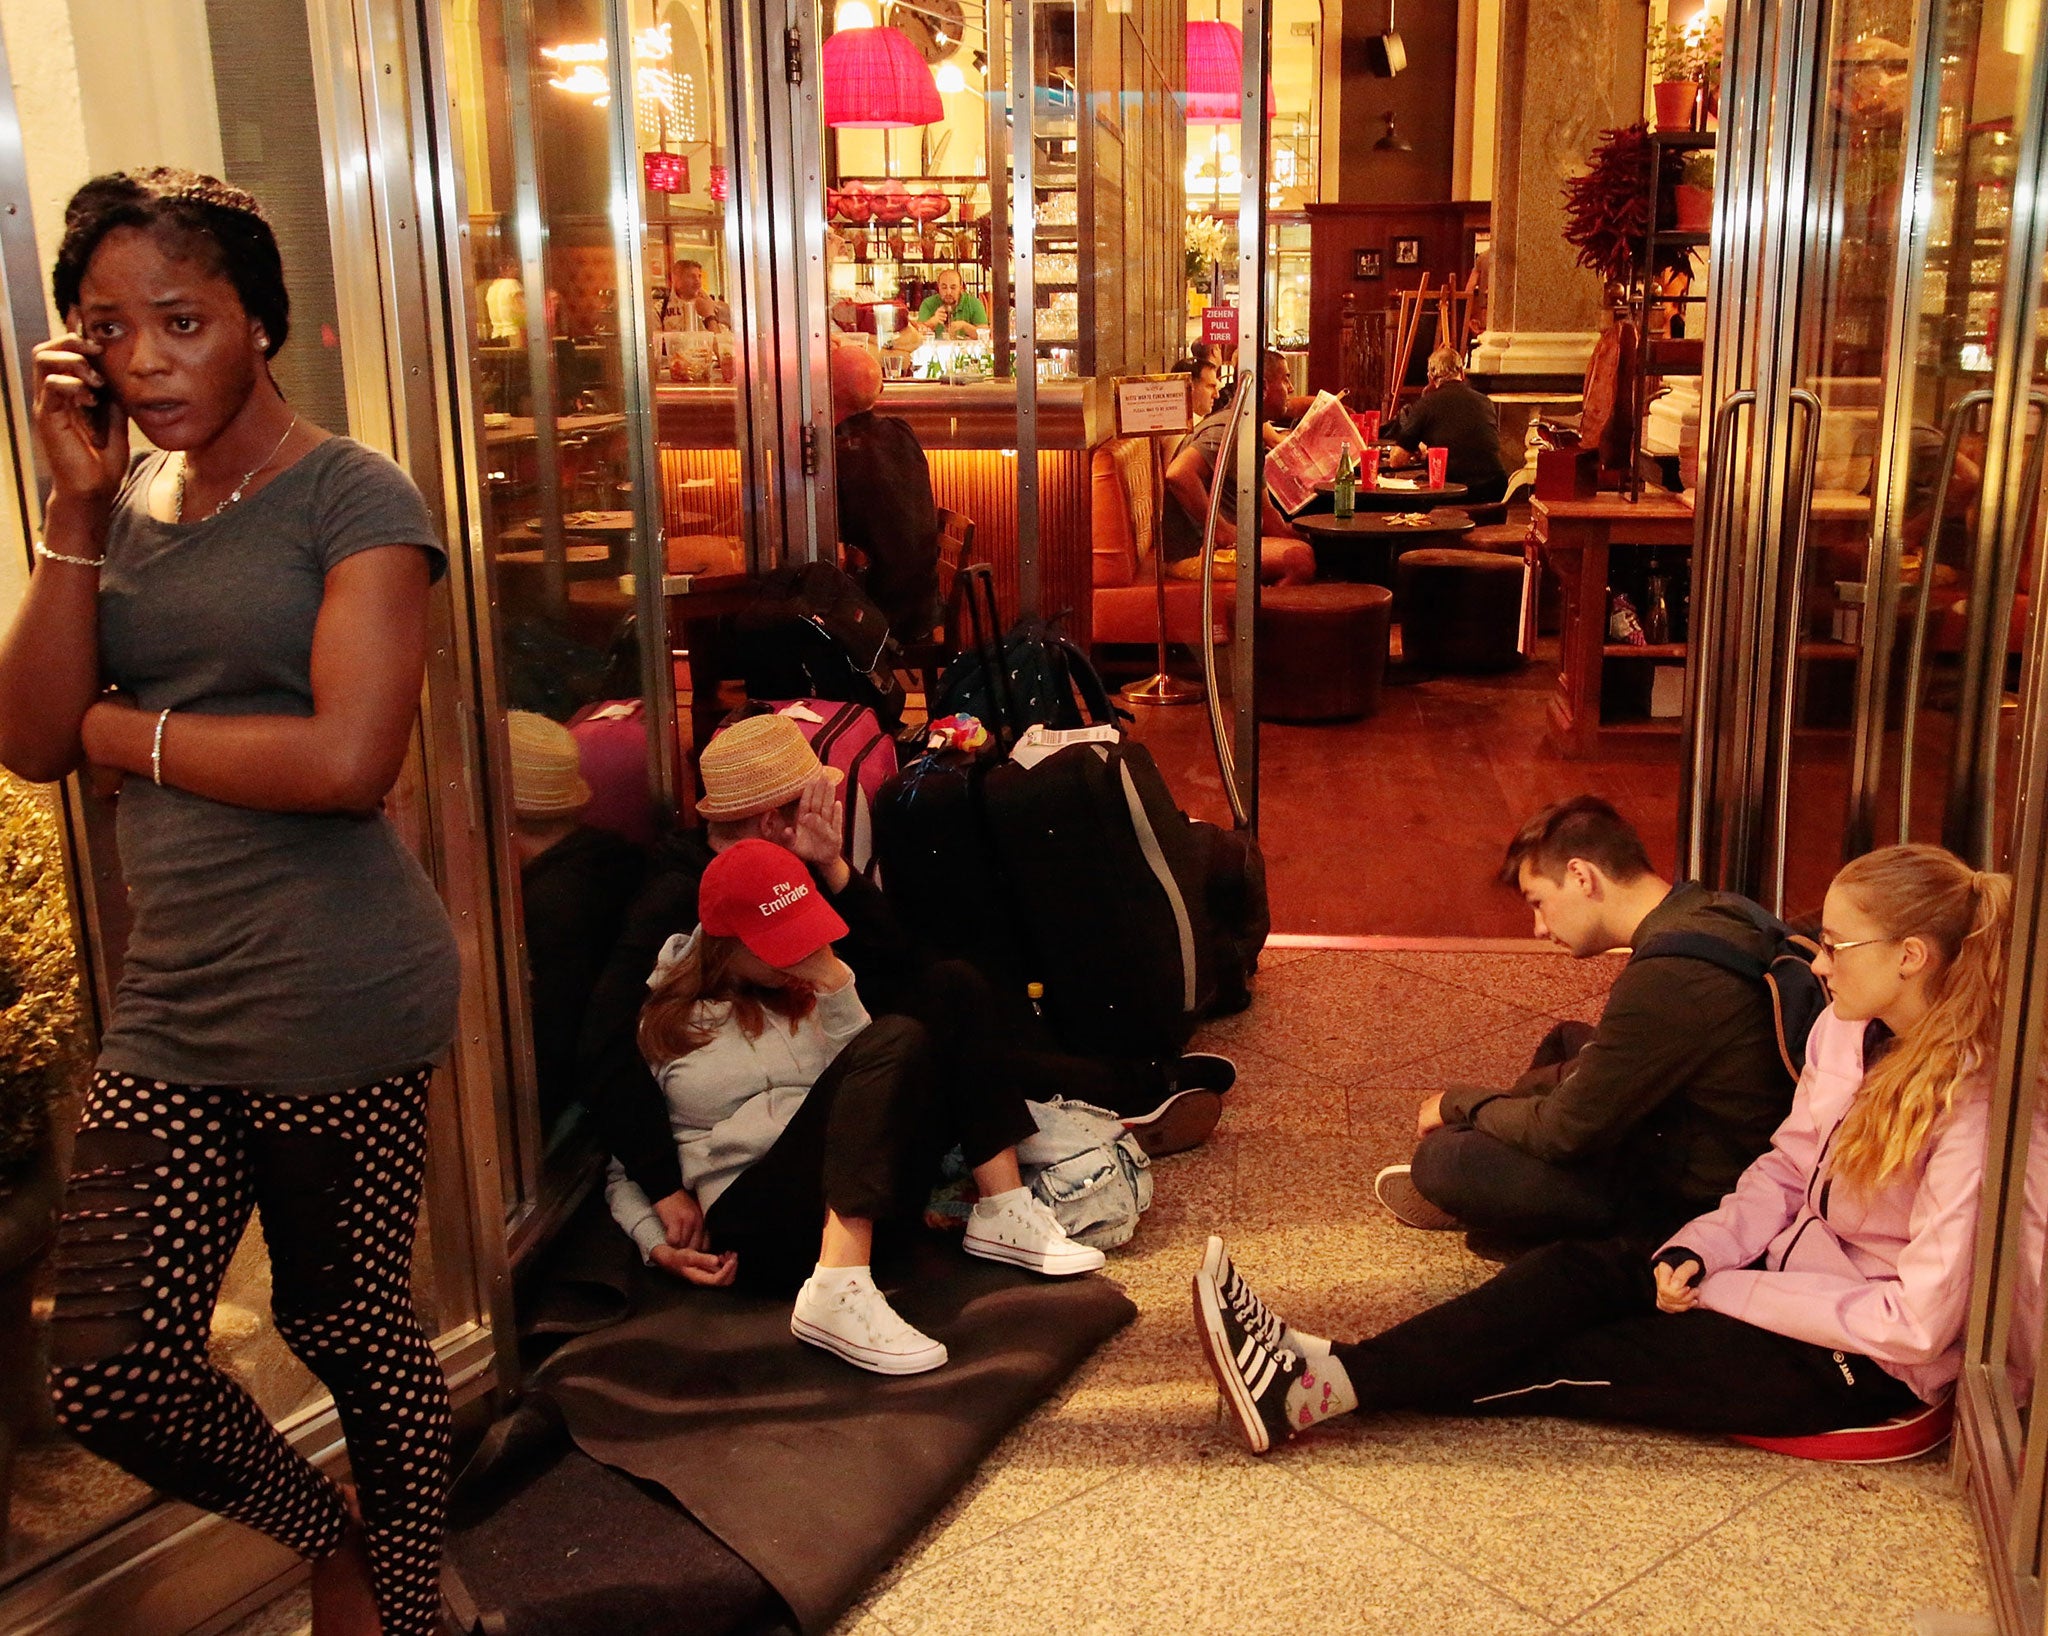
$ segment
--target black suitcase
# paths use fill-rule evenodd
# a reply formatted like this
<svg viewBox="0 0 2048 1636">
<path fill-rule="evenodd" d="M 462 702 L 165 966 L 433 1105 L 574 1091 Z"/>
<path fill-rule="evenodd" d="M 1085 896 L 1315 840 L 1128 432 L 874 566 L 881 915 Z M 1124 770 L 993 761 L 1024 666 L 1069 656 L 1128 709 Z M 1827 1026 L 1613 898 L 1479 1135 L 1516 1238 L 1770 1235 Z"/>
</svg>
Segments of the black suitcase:
<svg viewBox="0 0 2048 1636">
<path fill-rule="evenodd" d="M 993 763 L 987 758 L 956 750 L 926 752 L 885 783 L 875 804 L 875 845 L 882 887 L 910 931 L 933 958 L 969 960 L 1005 994 L 1022 995 L 1029 980 L 1012 904 L 990 845 L 980 807 L 982 783 Z"/>
<path fill-rule="evenodd" d="M 1216 997 L 1215 947 L 1206 891 L 1207 846 L 1178 808 L 1148 750 L 1135 743 L 1075 745 L 1028 769 L 1010 762 L 990 769 L 983 780 L 981 808 L 1036 980 L 1043 984 L 1045 1019 L 1066 1049 L 1091 1056 L 1160 1059 L 1176 1056 Z"/>
</svg>

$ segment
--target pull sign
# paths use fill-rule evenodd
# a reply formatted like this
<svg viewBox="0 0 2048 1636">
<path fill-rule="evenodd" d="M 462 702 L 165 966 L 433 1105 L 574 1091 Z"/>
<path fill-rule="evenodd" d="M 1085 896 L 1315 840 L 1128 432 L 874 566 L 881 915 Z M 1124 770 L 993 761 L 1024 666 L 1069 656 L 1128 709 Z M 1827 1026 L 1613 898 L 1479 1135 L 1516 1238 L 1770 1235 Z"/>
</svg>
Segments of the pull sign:
<svg viewBox="0 0 2048 1636">
<path fill-rule="evenodd" d="M 793 26 L 785 30 L 785 57 L 787 82 L 793 85 L 803 84 L 802 59 L 802 42 L 799 28 Z"/>
</svg>

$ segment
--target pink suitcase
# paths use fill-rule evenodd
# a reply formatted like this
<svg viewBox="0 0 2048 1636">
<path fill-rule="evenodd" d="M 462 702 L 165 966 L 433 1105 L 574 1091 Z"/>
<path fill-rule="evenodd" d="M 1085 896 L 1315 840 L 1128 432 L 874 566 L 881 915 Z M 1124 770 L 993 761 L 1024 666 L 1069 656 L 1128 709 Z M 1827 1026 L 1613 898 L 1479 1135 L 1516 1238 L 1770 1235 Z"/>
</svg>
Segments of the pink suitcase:
<svg viewBox="0 0 2048 1636">
<path fill-rule="evenodd" d="M 822 763 L 842 771 L 845 805 L 842 853 L 855 871 L 871 877 L 874 870 L 873 811 L 882 786 L 898 769 L 895 741 L 882 730 L 872 710 L 861 704 L 821 699 L 755 703 L 731 719 L 766 713 L 780 714 L 796 722 Z"/>
<path fill-rule="evenodd" d="M 580 770 L 593 795 L 582 819 L 583 824 L 617 833 L 638 846 L 650 847 L 655 837 L 654 807 L 649 790 L 647 727 L 641 699 L 599 701 L 580 709 L 567 725 L 577 742 Z"/>
</svg>

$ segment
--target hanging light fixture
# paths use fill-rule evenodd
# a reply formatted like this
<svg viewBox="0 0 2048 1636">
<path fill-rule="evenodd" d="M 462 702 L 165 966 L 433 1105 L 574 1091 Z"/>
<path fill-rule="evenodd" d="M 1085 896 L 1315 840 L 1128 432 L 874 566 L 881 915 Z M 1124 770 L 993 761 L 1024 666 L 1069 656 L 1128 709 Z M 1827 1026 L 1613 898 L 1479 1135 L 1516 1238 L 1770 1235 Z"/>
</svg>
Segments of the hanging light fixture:
<svg viewBox="0 0 2048 1636">
<path fill-rule="evenodd" d="M 1243 36 L 1239 26 L 1218 20 L 1193 20 L 1186 25 L 1186 120 L 1191 124 L 1235 124 L 1242 116 L 1243 80 Z M 1267 113 L 1270 121 L 1276 109 L 1269 75 L 1266 92 Z"/>
<path fill-rule="evenodd" d="M 962 94 L 968 89 L 963 70 L 956 62 L 948 61 L 938 65 L 934 78 L 936 89 L 942 94 Z"/>
<path fill-rule="evenodd" d="M 837 31 L 823 43 L 824 123 L 832 128 L 903 129 L 934 123 L 944 118 L 943 106 L 928 63 L 904 33 L 888 26 Z"/>
<path fill-rule="evenodd" d="M 1412 144 L 1397 132 L 1395 114 L 1390 110 L 1383 113 L 1382 117 L 1386 126 L 1386 132 L 1372 144 L 1375 151 L 1390 152 L 1413 152 Z"/>
<path fill-rule="evenodd" d="M 865 0 L 841 0 L 834 14 L 834 32 L 841 32 L 874 27 L 876 20 L 874 13 Z"/>
</svg>

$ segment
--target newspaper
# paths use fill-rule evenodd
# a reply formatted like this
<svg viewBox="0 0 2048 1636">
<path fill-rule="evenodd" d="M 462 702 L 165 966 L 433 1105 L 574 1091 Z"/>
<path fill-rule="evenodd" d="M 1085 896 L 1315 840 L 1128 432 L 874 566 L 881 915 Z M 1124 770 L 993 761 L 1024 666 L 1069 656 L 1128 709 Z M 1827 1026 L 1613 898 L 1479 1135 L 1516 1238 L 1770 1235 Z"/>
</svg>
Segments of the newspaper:
<svg viewBox="0 0 2048 1636">
<path fill-rule="evenodd" d="M 1294 515 L 1318 495 L 1317 484 L 1335 482 L 1343 452 L 1349 448 L 1354 469 L 1362 467 L 1366 444 L 1351 415 L 1334 394 L 1321 391 L 1293 429 L 1265 458 L 1265 479 L 1274 502 L 1284 514 Z"/>
</svg>

